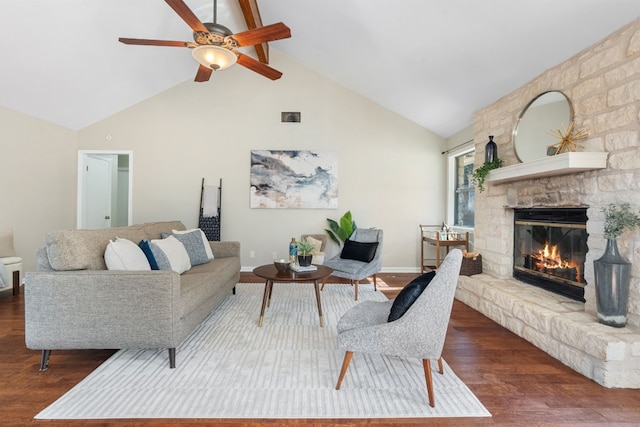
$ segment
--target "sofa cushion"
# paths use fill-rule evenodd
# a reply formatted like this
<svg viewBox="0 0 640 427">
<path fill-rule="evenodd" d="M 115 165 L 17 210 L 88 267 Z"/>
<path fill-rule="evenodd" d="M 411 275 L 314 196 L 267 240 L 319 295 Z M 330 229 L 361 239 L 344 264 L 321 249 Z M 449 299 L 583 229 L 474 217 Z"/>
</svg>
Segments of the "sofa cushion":
<svg viewBox="0 0 640 427">
<path fill-rule="evenodd" d="M 416 278 L 406 286 L 402 290 L 395 299 L 390 310 L 388 321 L 391 322 L 396 320 L 403 316 L 406 312 L 422 293 L 436 275 L 435 270 L 421 275 Z"/>
<path fill-rule="evenodd" d="M 106 265 L 108 270 L 138 270 L 142 271 L 147 270 L 151 270 L 150 264 L 140 247 L 133 242 L 129 240 L 117 237 L 115 241 L 111 240 L 107 246 L 104 256 Z"/>
<path fill-rule="evenodd" d="M 160 238 L 160 232 L 169 232 L 173 229 L 185 229 L 184 225 L 179 221 L 167 221 L 141 224 L 124 227 L 107 228 L 105 229 L 61 230 L 48 233 L 45 239 L 45 245 L 47 257 L 52 268 L 59 271 L 88 269 L 93 270 L 106 270 L 106 265 L 104 259 L 104 255 L 108 242 L 118 237 L 125 238 L 135 243 L 145 239 Z"/>
<path fill-rule="evenodd" d="M 367 263 L 372 261 L 375 255 L 378 246 L 378 242 L 359 242 L 347 239 L 344 243 L 344 246 L 341 253 L 340 258 L 344 259 L 348 259 L 355 260 Z"/>
<path fill-rule="evenodd" d="M 185 230 L 185 227 L 182 222 L 178 221 L 167 221 L 163 222 L 152 222 L 139 225 L 146 235 L 147 240 L 160 239 L 162 233 L 170 233 L 172 229 L 179 230 Z"/>
<path fill-rule="evenodd" d="M 140 241 L 139 246 L 143 252 L 147 259 L 150 265 L 151 270 L 161 270 L 160 265 L 162 264 L 163 267 L 162 270 L 169 270 L 171 269 L 169 261 L 161 250 L 156 245 L 151 243 L 148 240 L 144 239 Z"/>
<path fill-rule="evenodd" d="M 240 268 L 240 262 L 238 257 L 227 257 L 223 258 L 217 258 L 205 264 L 195 266 L 181 276 L 180 297 L 180 302 L 182 309 L 182 314 L 186 315 L 188 311 L 202 302 L 219 292 L 228 292 L 228 289 L 224 290 L 224 285 L 232 279 L 236 283 Z"/>
<path fill-rule="evenodd" d="M 188 232 L 180 232 L 173 234 L 162 233 L 162 237 L 165 238 L 169 236 L 173 236 L 183 244 L 189 256 L 191 266 L 207 263 L 209 259 L 204 242 L 203 242 L 201 230 L 195 229 Z"/>
<path fill-rule="evenodd" d="M 104 254 L 109 241 L 119 237 L 138 242 L 146 237 L 144 233 L 137 225 L 128 227 L 118 227 L 106 229 L 86 230 L 61 230 L 48 233 L 45 239 L 47 255 L 50 263 L 54 270 L 80 270 L 84 269 L 95 270 L 106 270 L 106 265 L 104 259 Z"/>
<path fill-rule="evenodd" d="M 180 274 L 188 271 L 191 267 L 189 256 L 183 244 L 173 236 L 170 236 L 164 239 L 155 239 L 151 240 L 152 253 L 154 250 L 154 244 L 168 260 L 170 265 L 170 269 Z M 166 265 L 160 261 L 161 255 L 154 252 L 154 256 L 158 262 L 159 269 L 166 269 Z"/>
<path fill-rule="evenodd" d="M 212 251 L 211 247 L 203 230 L 199 229 L 178 230 L 174 229 L 172 231 L 173 234 L 183 234 L 192 232 L 196 230 L 198 230 L 200 233 L 207 256 L 209 260 L 214 259 L 214 255 Z"/>
<path fill-rule="evenodd" d="M 220 277 L 223 282 L 231 280 L 240 270 L 240 258 L 235 256 L 233 257 L 215 258 L 215 259 L 205 264 L 194 266 L 188 271 L 184 273 L 181 277 L 185 278 L 193 274 L 204 273 Z"/>
</svg>

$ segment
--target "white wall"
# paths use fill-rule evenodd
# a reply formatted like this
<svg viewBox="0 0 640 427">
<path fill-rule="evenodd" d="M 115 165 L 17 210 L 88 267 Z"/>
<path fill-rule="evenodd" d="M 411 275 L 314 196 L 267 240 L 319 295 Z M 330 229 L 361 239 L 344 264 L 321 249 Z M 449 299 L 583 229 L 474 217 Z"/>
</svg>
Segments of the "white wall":
<svg viewBox="0 0 640 427">
<path fill-rule="evenodd" d="M 243 269 L 270 262 L 275 251 L 278 257 L 286 256 L 290 239 L 304 233 L 323 232 L 327 217 L 336 219 L 350 209 L 359 227 L 379 227 L 385 231 L 383 266 L 388 271 L 418 271 L 418 223 L 443 221 L 445 209 L 445 161 L 440 153 L 444 150 L 444 141 L 434 134 L 290 60 L 274 50 L 271 54 L 271 65 L 284 73 L 282 79 L 273 82 L 239 66 L 214 74 L 210 83 L 198 84 L 189 81 L 78 132 L 80 149 L 133 150 L 133 219 L 135 223 L 158 220 L 182 220 L 189 228 L 197 225 L 201 178 L 211 185 L 223 179 L 222 216 L 222 239 L 241 241 Z M 251 149 L 321 149 L 337 151 L 339 170 L 339 209 L 249 209 L 249 188 L 250 153 Z M 281 124 L 281 111 L 301 111 L 301 124 Z M 255 251 L 257 257 L 249 258 L 250 251 Z M 337 252 L 337 247 L 331 246 L 329 251 Z"/>
<path fill-rule="evenodd" d="M 23 259 L 25 270 L 35 270 L 35 255 L 37 248 L 43 246 L 45 234 L 50 230 L 75 227 L 76 204 L 77 144 L 77 133 L 53 124 L 1 107 L 0 109 L 0 229 L 14 229 L 14 244 L 17 252 Z"/>
</svg>

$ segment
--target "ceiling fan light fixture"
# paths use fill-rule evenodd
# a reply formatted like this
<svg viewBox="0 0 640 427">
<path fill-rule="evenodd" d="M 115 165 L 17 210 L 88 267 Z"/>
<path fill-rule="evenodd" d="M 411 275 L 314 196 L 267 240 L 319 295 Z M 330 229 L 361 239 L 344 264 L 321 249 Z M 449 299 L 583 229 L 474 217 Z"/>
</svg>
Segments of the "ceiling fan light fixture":
<svg viewBox="0 0 640 427">
<path fill-rule="evenodd" d="M 197 47 L 192 50 L 192 56 L 201 64 L 212 69 L 217 70 L 225 69 L 233 65 L 237 62 L 237 56 L 231 51 L 223 47 L 212 45 L 203 45 Z"/>
</svg>

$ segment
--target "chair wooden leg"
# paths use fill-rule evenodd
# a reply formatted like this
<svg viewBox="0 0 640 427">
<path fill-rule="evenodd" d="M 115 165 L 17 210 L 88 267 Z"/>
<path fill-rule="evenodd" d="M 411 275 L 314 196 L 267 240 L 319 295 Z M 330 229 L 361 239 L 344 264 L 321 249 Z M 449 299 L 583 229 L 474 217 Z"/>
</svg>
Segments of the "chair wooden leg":
<svg viewBox="0 0 640 427">
<path fill-rule="evenodd" d="M 13 272 L 13 296 L 19 295 L 20 291 L 20 270 L 17 270 Z"/>
<path fill-rule="evenodd" d="M 339 390 L 345 374 L 347 370 L 353 355 L 353 352 L 349 351 L 346 351 L 342 367 L 339 376 L 338 381 L 336 386 L 336 390 Z"/>
<path fill-rule="evenodd" d="M 373 275 L 374 291 L 377 291 L 377 278 L 376 274 Z"/>
<path fill-rule="evenodd" d="M 320 290 L 321 292 L 324 289 L 326 282 L 328 278 L 328 276 L 323 278 L 322 283 Z"/>
<path fill-rule="evenodd" d="M 426 359 L 423 359 L 423 365 L 425 376 L 428 395 L 429 403 L 430 407 L 435 407 L 435 400 L 433 394 L 433 389 L 431 369 L 430 360 Z"/>
<path fill-rule="evenodd" d="M 443 367 L 442 358 L 441 356 L 438 360 L 439 373 L 442 374 L 444 374 Z"/>
<path fill-rule="evenodd" d="M 354 287 L 354 298 L 356 302 L 358 299 L 358 289 L 359 281 L 357 280 L 351 280 L 352 284 Z"/>
</svg>

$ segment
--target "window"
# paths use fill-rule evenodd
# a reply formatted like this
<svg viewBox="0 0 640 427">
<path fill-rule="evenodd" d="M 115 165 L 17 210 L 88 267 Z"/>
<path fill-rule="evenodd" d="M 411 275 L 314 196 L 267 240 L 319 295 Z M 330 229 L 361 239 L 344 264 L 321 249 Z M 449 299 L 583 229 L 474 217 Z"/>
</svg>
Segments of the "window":
<svg viewBox="0 0 640 427">
<path fill-rule="evenodd" d="M 454 156 L 454 170 L 455 168 L 454 182 L 455 194 L 453 200 L 453 224 L 456 226 L 469 227 L 474 227 L 475 205 L 475 190 L 471 182 L 471 178 L 474 164 L 474 151 L 470 151 Z"/>
</svg>

